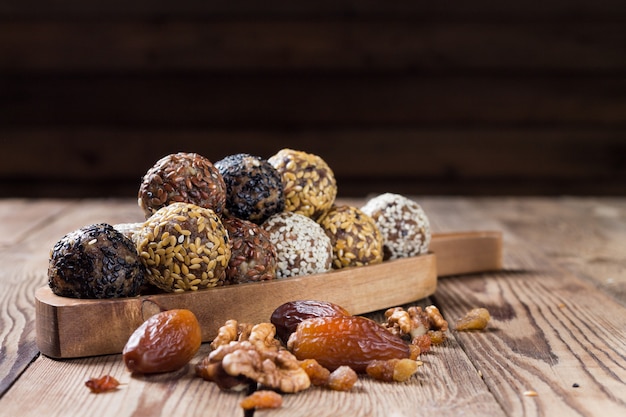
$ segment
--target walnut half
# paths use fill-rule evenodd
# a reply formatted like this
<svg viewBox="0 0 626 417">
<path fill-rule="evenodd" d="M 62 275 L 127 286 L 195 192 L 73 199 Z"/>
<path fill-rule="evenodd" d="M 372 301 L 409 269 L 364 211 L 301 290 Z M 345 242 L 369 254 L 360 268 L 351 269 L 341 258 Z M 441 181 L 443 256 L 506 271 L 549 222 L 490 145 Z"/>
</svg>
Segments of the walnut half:
<svg viewBox="0 0 626 417">
<path fill-rule="evenodd" d="M 220 344 L 206 357 L 196 365 L 196 373 L 205 379 L 216 382 L 222 389 L 239 389 L 244 384 L 254 382 L 268 388 L 279 390 L 285 393 L 295 393 L 309 388 L 311 382 L 306 372 L 293 354 L 281 346 L 279 341 L 274 337 L 276 330 L 272 323 L 261 323 L 252 327 L 247 340 L 232 340 L 232 336 L 227 338 L 230 342 Z M 225 325 L 232 331 L 223 330 L 221 334 L 233 333 L 234 323 L 230 322 Z"/>
</svg>

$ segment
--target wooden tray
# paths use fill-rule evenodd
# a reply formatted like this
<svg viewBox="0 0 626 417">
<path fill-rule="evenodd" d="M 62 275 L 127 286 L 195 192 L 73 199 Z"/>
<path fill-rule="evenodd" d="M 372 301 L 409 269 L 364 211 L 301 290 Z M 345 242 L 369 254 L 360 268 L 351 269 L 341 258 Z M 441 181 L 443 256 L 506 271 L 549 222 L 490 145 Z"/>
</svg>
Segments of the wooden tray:
<svg viewBox="0 0 626 417">
<path fill-rule="evenodd" d="M 179 294 L 161 294 L 119 299 L 93 300 L 67 298 L 54 295 L 48 286 L 36 290 L 36 326 L 38 347 L 43 354 L 55 358 L 68 358 L 120 353 L 132 333 L 145 319 L 162 310 L 186 307 L 195 313 L 201 325 L 203 341 L 208 342 L 214 338 L 220 326 L 229 319 L 255 323 L 268 321 L 275 308 L 285 302 L 303 299 L 325 300 L 339 304 L 353 314 L 361 314 L 409 303 L 432 295 L 436 290 L 437 276 L 454 275 L 497 270 L 502 268 L 502 237 L 500 232 L 465 232 L 433 235 L 430 247 L 432 253 L 416 257 L 399 259 L 372 266 L 351 268 L 319 274 L 255 283 L 235 285 Z"/>
</svg>

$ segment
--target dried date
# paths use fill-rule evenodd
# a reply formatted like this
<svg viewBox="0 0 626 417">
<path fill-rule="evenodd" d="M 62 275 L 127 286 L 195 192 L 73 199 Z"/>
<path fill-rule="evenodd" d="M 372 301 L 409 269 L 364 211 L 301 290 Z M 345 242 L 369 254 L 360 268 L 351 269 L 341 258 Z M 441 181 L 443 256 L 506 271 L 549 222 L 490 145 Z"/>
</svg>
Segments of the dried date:
<svg viewBox="0 0 626 417">
<path fill-rule="evenodd" d="M 312 318 L 302 321 L 288 340 L 287 346 L 299 360 L 310 359 L 315 359 L 323 366 L 332 371 L 343 365 L 349 366 L 359 373 L 364 373 L 369 362 L 376 359 L 383 360 L 396 358 L 401 359 L 410 357 L 410 347 L 398 336 L 393 334 L 376 322 L 361 316 L 331 316 Z"/>
<path fill-rule="evenodd" d="M 182 309 L 174 309 L 155 314 L 149 318 L 133 332 L 123 350 L 123 359 L 129 371 L 140 373 L 155 373 L 175 371 L 183 367 L 191 360 L 198 350 L 201 344 L 201 329 L 196 317 L 190 310 Z"/>
<path fill-rule="evenodd" d="M 308 300 L 300 300 L 285 303 L 275 309 L 271 316 L 270 321 L 275 326 L 278 339 L 286 344 L 289 337 L 296 329 L 299 323 L 310 318 L 336 316 L 348 316 L 350 315 L 346 309 L 334 303 L 324 301 Z"/>
</svg>

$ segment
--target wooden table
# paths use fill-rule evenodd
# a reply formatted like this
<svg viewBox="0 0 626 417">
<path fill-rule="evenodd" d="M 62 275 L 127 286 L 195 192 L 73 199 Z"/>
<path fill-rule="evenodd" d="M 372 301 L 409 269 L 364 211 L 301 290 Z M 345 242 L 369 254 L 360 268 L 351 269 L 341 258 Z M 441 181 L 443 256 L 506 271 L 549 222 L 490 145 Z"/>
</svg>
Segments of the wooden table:
<svg viewBox="0 0 626 417">
<path fill-rule="evenodd" d="M 436 304 L 450 323 L 472 307 L 483 306 L 490 310 L 493 319 L 486 331 L 467 333 L 451 331 L 445 344 L 422 356 L 424 364 L 408 382 L 388 384 L 362 378 L 352 392 L 342 393 L 317 388 L 285 397 L 282 409 L 254 413 L 275 416 L 421 416 L 519 416 L 626 415 L 626 198 L 486 198 L 418 197 L 436 232 L 471 230 L 502 230 L 504 237 L 504 269 L 496 272 L 441 278 L 434 296 L 418 302 Z M 35 339 L 34 291 L 45 284 L 49 250 L 64 233 L 94 222 L 122 223 L 141 220 L 141 213 L 133 200 L 30 200 L 12 199 L 0 201 L 0 307 L 0 414 L 8 416 L 141 416 L 164 415 L 207 416 L 242 415 L 239 403 L 244 394 L 222 392 L 214 385 L 194 376 L 192 366 L 171 374 L 131 377 L 118 354 L 60 361 L 39 354 Z M 111 374 L 124 384 L 116 392 L 95 395 L 83 385 L 89 377 Z M 195 361 L 207 354 L 210 348 L 204 344 Z"/>
</svg>

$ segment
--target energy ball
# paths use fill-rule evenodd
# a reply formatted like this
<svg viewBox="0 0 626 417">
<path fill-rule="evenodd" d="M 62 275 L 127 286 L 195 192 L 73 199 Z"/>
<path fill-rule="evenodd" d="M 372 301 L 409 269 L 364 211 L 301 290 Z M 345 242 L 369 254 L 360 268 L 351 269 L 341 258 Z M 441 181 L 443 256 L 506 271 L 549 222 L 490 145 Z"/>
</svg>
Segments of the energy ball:
<svg viewBox="0 0 626 417">
<path fill-rule="evenodd" d="M 226 277 L 226 271 L 231 255 L 229 236 L 220 218 L 213 210 L 186 203 L 173 203 L 160 209 L 144 223 L 142 230 L 136 235 L 137 249 L 146 269 L 146 280 L 151 284 L 167 292 L 193 291 L 223 285 Z"/>
<path fill-rule="evenodd" d="M 224 218 L 223 223 L 229 235 L 231 248 L 231 256 L 229 264 L 226 270 L 226 284 L 235 284 L 276 279 L 277 254 L 268 232 L 255 223 L 246 220 L 235 218 Z"/>
<path fill-rule="evenodd" d="M 64 236 L 55 244 L 51 251 L 48 270 L 48 283 L 54 294 L 66 297 L 96 299 L 130 297 L 138 295 L 144 280 L 144 269 L 134 244 L 126 237 L 115 229 L 110 224 L 100 223 L 83 227 Z"/>
<path fill-rule="evenodd" d="M 270 238 L 276 249 L 278 262 L 276 274 L 278 278 L 298 276 L 327 272 L 332 269 L 332 245 L 329 238 L 320 225 L 310 218 L 298 213 L 285 211 L 270 217 L 262 226 L 265 230 L 269 232 Z"/>
<path fill-rule="evenodd" d="M 285 206 L 282 181 L 278 171 L 266 160 L 257 156 L 241 153 L 226 157 L 214 164 L 224 179 L 227 191 L 226 196 L 225 215 L 242 219 L 261 224 L 272 215 L 283 211 Z"/>
<path fill-rule="evenodd" d="M 122 223 L 113 225 L 114 228 L 135 243 L 135 235 L 141 230 L 143 226 L 143 222 L 135 222 L 131 223 Z"/>
<path fill-rule="evenodd" d="M 138 204 L 144 212 L 147 219 L 158 210 L 174 202 L 184 202 L 211 209 L 219 215 L 223 212 L 226 200 L 226 186 L 224 180 L 218 170 L 207 158 L 195 153 L 180 153 L 168 155 L 160 159 L 147 172 L 142 179 L 138 194 Z"/>
<path fill-rule="evenodd" d="M 285 210 L 298 213 L 316 220 L 328 211 L 334 203 L 337 193 L 337 185 L 333 172 L 324 160 L 319 156 L 301 151 L 289 149 L 283 149 L 268 159 L 269 163 L 273 165 L 281 176 L 284 188 L 285 202 Z"/>
<path fill-rule="evenodd" d="M 333 206 L 328 213 L 321 217 L 318 221 L 331 241 L 333 249 L 333 269 L 355 266 L 361 266 L 381 263 L 383 259 L 383 245 L 382 236 L 373 219 L 356 207 L 345 205 L 340 206 Z"/>
<path fill-rule="evenodd" d="M 431 236 L 430 223 L 424 211 L 418 203 L 402 195 L 390 193 L 385 193 L 371 199 L 360 209 L 373 218 L 383 237 L 384 260 L 415 256 L 428 252 Z"/>
</svg>

